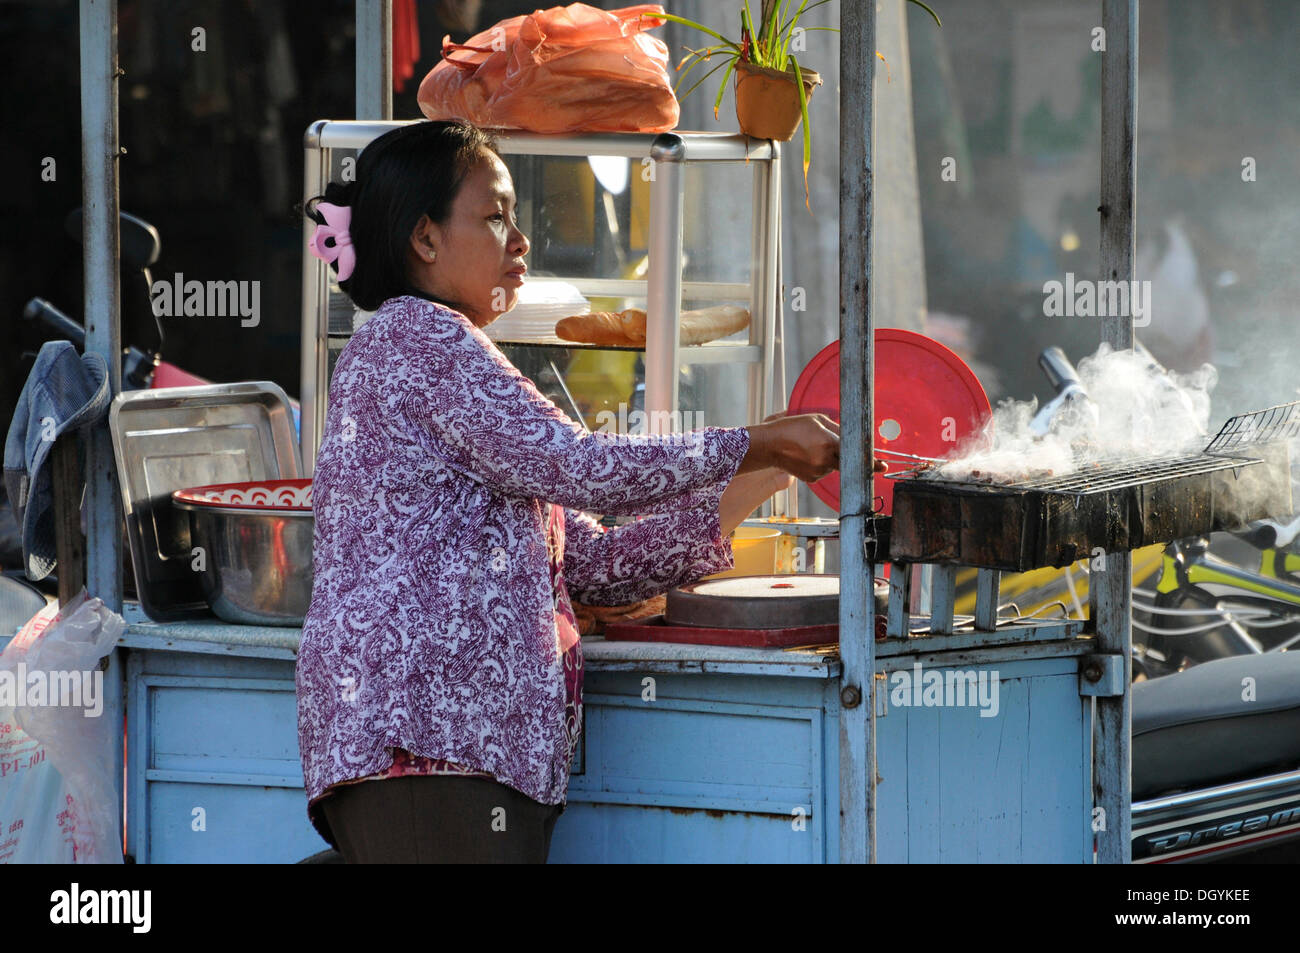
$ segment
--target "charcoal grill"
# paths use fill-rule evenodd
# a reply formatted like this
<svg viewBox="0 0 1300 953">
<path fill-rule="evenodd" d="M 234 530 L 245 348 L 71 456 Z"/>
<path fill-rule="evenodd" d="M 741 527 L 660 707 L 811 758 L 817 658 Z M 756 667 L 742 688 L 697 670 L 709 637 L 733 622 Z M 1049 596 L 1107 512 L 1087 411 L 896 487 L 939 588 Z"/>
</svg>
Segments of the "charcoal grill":
<svg viewBox="0 0 1300 953">
<path fill-rule="evenodd" d="M 895 562 L 969 566 L 1017 572 L 1048 566 L 1060 567 L 1101 552 L 1117 552 L 1235 527 L 1255 519 L 1291 511 L 1290 470 L 1286 448 L 1280 441 L 1300 431 L 1300 401 L 1230 419 L 1203 451 L 1137 461 L 1130 459 L 1101 459 L 1062 476 L 1043 476 L 1005 483 L 961 482 L 930 478 L 915 470 L 896 477 L 889 557 Z"/>
</svg>

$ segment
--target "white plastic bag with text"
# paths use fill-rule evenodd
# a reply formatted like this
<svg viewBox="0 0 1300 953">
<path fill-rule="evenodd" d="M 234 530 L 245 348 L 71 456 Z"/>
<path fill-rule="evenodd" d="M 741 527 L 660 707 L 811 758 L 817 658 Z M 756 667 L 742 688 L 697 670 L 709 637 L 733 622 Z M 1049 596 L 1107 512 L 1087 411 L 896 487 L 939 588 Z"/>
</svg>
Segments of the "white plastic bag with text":
<svg viewBox="0 0 1300 953">
<path fill-rule="evenodd" d="M 114 764 L 114 732 L 121 732 L 121 720 L 105 717 L 104 676 L 99 664 L 112 650 L 125 626 L 125 621 L 83 590 L 61 612 L 54 602 L 31 619 L 0 655 L 0 863 L 122 863 L 120 809 L 113 773 L 121 774 L 122 764 Z"/>
</svg>

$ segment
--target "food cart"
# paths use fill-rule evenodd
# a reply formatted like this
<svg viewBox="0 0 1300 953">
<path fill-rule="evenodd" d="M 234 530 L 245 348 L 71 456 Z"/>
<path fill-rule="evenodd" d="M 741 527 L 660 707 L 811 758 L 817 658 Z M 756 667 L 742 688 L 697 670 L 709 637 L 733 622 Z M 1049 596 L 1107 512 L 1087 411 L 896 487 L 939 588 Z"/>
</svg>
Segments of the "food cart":
<svg viewBox="0 0 1300 953">
<path fill-rule="evenodd" d="M 870 305 L 874 12 L 872 4 L 843 4 L 841 37 L 840 372 L 843 440 L 837 645 L 793 648 L 602 640 L 586 641 L 586 722 L 565 812 L 551 844 L 554 861 L 1127 861 L 1129 853 L 1129 556 L 1117 551 L 1094 578 L 1092 621 L 998 625 L 996 570 L 979 566 L 981 598 L 973 620 L 953 617 L 953 567 L 934 571 L 928 601 L 912 599 L 912 558 L 894 561 L 886 637 L 878 641 L 874 567 L 889 560 L 889 523 L 873 516 L 874 329 Z M 307 823 L 297 742 L 293 675 L 297 629 L 190 620 L 156 622 L 122 599 L 120 493 L 109 433 L 101 427 L 92 436 L 88 467 L 88 588 L 130 623 L 109 668 L 108 713 L 125 714 L 129 755 L 125 797 L 127 854 L 138 862 L 297 861 L 326 846 Z M 706 360 L 749 365 L 748 424 L 786 397 L 776 373 L 780 291 L 776 193 L 780 151 L 775 144 L 684 133 L 668 137 L 603 137 L 599 143 L 565 142 L 569 154 L 644 156 L 664 168 L 651 254 L 662 280 L 646 279 L 652 314 L 676 318 L 684 291 L 674 266 L 680 254 L 681 160 L 756 160 L 755 273 L 747 288 L 754 314 L 750 341 Z M 105 355 L 118 393 L 116 40 L 112 5 L 85 5 L 81 10 L 86 273 L 87 349 Z M 1103 264 L 1112 278 L 1131 277 L 1133 256 L 1136 0 L 1103 0 L 1108 49 L 1103 72 Z M 377 131 L 390 121 L 387 3 L 358 0 L 358 114 L 374 120 L 313 126 L 307 150 Z M 309 474 L 327 396 L 331 327 L 319 317 L 327 278 L 309 258 L 304 268 L 303 413 L 301 461 Z M 647 337 L 646 408 L 675 409 L 676 371 L 680 364 L 675 323 L 661 317 Z M 926 677 L 970 685 L 979 704 L 927 701 Z M 1118 347 L 1132 346 L 1131 317 L 1106 322 L 1103 336 Z M 307 167 L 305 195 L 312 195 L 326 168 L 318 155 Z M 508 139 L 519 152 L 549 148 L 537 136 Z"/>
</svg>

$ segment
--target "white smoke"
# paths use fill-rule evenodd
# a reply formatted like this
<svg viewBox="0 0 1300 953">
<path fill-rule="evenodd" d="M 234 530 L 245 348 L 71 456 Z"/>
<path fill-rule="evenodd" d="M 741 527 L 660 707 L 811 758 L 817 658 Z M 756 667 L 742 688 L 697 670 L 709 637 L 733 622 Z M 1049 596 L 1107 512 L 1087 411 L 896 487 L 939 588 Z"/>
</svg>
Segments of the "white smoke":
<svg viewBox="0 0 1300 953">
<path fill-rule="evenodd" d="M 1039 410 L 1037 401 L 1002 401 L 995 410 L 991 421 L 981 433 L 961 445 L 948 461 L 925 474 L 943 480 L 1007 483 L 1027 479 L 1067 475 L 1081 466 L 1104 460 L 1135 462 L 1197 452 L 1209 441 L 1210 393 L 1219 379 L 1215 369 L 1207 364 L 1189 375 L 1168 372 L 1139 351 L 1115 350 L 1105 343 L 1096 353 L 1080 361 L 1077 370 L 1087 398 L 1063 404 L 1048 426 L 1041 420 L 1034 426 Z"/>
</svg>

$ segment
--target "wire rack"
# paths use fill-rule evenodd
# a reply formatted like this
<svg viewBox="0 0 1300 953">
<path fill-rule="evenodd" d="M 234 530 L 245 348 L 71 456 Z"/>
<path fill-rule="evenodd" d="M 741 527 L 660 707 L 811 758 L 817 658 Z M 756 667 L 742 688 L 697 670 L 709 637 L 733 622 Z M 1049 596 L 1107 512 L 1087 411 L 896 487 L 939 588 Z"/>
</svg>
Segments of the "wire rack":
<svg viewBox="0 0 1300 953">
<path fill-rule="evenodd" d="M 1229 418 L 1203 451 L 1208 454 L 1223 454 L 1238 449 L 1300 436 L 1300 400 Z"/>
<path fill-rule="evenodd" d="M 931 488 L 952 487 L 981 487 L 990 490 L 1031 490 L 1074 495 L 1104 492 L 1202 474 L 1247 467 L 1263 462 L 1260 458 L 1239 456 L 1196 453 L 1137 461 L 1130 457 L 1121 459 L 1111 458 L 1085 464 L 1065 475 L 1044 474 L 1013 481 L 925 479 L 925 471 L 904 472 L 896 477 L 900 482 L 922 483 Z"/>
</svg>

